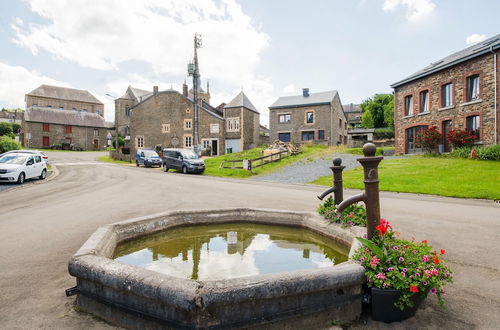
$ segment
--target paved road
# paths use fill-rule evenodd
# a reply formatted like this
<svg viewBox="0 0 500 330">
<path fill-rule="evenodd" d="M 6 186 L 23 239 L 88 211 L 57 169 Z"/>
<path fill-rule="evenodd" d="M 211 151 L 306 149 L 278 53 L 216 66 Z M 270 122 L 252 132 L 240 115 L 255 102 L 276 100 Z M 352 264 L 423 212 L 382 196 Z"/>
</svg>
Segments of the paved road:
<svg viewBox="0 0 500 330">
<path fill-rule="evenodd" d="M 76 312 L 72 309 L 74 298 L 65 298 L 64 289 L 75 286 L 75 280 L 67 274 L 67 264 L 72 255 L 99 225 L 110 223 L 133 217 L 171 210 L 228 207 L 261 207 L 300 210 L 313 210 L 318 204 L 317 195 L 323 187 L 291 185 L 251 181 L 220 179 L 175 173 L 165 173 L 157 170 L 108 164 L 92 165 L 69 165 L 76 162 L 94 163 L 96 155 L 91 153 L 59 153 L 50 156 L 54 163 L 67 164 L 59 166 L 60 175 L 51 181 L 8 192 L 0 192 L 0 329 L 104 329 L 113 327 L 86 314 Z M 456 282 L 448 287 L 448 311 L 441 312 L 433 299 L 427 299 L 424 310 L 419 311 L 416 317 L 401 324 L 384 325 L 376 322 L 360 323 L 355 328 L 441 328 L 446 329 L 497 328 L 500 323 L 500 270 L 500 245 L 497 240 L 500 229 L 500 208 L 492 202 L 463 200 L 389 193 L 382 193 L 382 215 L 391 220 L 396 229 L 419 239 L 427 239 L 437 248 L 446 248 L 455 274 Z"/>
</svg>

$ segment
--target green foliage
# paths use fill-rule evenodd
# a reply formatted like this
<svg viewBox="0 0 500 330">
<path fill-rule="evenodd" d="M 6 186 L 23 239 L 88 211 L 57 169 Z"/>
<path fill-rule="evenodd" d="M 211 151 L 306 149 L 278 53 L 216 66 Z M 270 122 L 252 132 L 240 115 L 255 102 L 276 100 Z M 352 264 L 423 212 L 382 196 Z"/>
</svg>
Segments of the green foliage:
<svg viewBox="0 0 500 330">
<path fill-rule="evenodd" d="M 121 148 L 122 147 L 125 145 L 125 141 L 124 137 L 120 136 L 118 136 L 118 144 Z M 115 136 L 112 140 L 112 144 L 115 149 L 116 147 L 116 138 Z"/>
<path fill-rule="evenodd" d="M 21 149 L 22 147 L 18 142 L 8 136 L 0 136 L 0 154 L 8 151 Z"/>
<path fill-rule="evenodd" d="M 349 148 L 344 151 L 346 153 L 363 156 L 363 148 Z M 383 148 L 378 148 L 377 147 L 375 156 L 382 156 L 383 154 L 383 150 L 386 149 L 394 149 L 394 147 L 387 147 Z"/>
<path fill-rule="evenodd" d="M 394 130 L 391 128 L 376 128 L 374 132 L 374 139 L 378 140 L 379 139 L 390 139 L 394 138 Z"/>
<path fill-rule="evenodd" d="M 347 226 L 362 226 L 366 227 L 366 212 L 363 206 L 356 204 L 349 205 L 341 214 L 338 213 L 335 205 L 332 196 L 329 196 L 325 201 L 325 202 L 318 207 L 317 212 L 328 220 L 334 223 L 338 223 Z"/>
<path fill-rule="evenodd" d="M 479 147 L 463 147 L 454 149 L 450 154 L 450 156 L 460 158 L 472 158 L 472 150 L 476 150 L 476 159 L 483 160 L 500 161 L 500 144 L 495 146 Z"/>
<path fill-rule="evenodd" d="M 451 143 L 454 148 L 458 148 L 466 146 L 471 146 L 474 142 L 476 138 L 474 135 L 469 132 L 465 130 L 452 130 L 448 132 L 447 137 L 448 141 Z"/>
<path fill-rule="evenodd" d="M 438 252 L 428 245 L 426 240 L 419 242 L 401 239 L 393 232 L 390 223 L 381 218 L 380 225 L 376 227 L 378 234 L 371 239 L 357 238 L 364 246 L 355 251 L 353 259 L 359 261 L 364 268 L 368 286 L 383 289 L 393 289 L 401 291 L 401 297 L 394 305 L 402 310 L 408 306 L 414 306 L 411 297 L 417 293 L 426 295 L 429 293 L 437 297 L 439 305 L 444 308 L 443 294 L 444 294 L 443 286 L 447 283 L 453 283 L 452 271 L 446 264 L 444 258 L 446 251 L 442 249 Z"/>
<path fill-rule="evenodd" d="M 12 125 L 11 123 L 4 122 L 0 122 L 0 136 L 13 134 Z"/>
<path fill-rule="evenodd" d="M 424 148 L 427 152 L 427 153 L 431 154 L 435 149 L 436 151 L 438 146 L 441 140 L 441 135 L 438 130 L 436 126 L 431 126 L 430 128 L 424 129 L 419 130 L 416 135 L 416 142 L 417 146 Z"/>
<path fill-rule="evenodd" d="M 362 113 L 361 118 L 361 123 L 362 127 L 367 128 L 373 128 L 374 126 L 374 120 L 370 110 L 366 110 Z"/>
<path fill-rule="evenodd" d="M 392 94 L 375 94 L 373 98 L 369 98 L 364 101 L 361 105 L 362 115 L 362 123 L 363 127 L 368 128 L 393 127 L 393 121 L 390 117 L 392 111 L 392 118 L 393 118 L 393 109 L 394 105 L 393 102 L 394 98 Z M 365 116 L 365 112 L 370 112 L 373 122 L 372 126 L 367 126 L 363 123 L 363 119 Z M 368 114 L 366 117 L 366 124 L 371 124 Z"/>
<path fill-rule="evenodd" d="M 15 134 L 17 134 L 19 130 L 21 127 L 21 125 L 17 123 L 12 123 L 12 129 Z"/>
</svg>

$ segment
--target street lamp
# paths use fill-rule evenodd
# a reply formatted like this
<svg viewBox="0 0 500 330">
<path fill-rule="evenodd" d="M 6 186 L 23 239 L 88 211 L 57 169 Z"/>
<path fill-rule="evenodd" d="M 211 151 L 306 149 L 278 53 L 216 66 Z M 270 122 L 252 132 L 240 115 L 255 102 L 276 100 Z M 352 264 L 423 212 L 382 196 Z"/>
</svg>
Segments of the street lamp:
<svg viewBox="0 0 500 330">
<path fill-rule="evenodd" d="M 105 93 L 105 95 L 114 99 L 115 107 L 115 125 L 116 131 L 115 148 L 116 152 L 118 152 L 119 143 L 118 142 L 119 129 L 118 128 L 118 120 L 117 107 L 116 103 L 117 97 L 108 93 Z"/>
</svg>

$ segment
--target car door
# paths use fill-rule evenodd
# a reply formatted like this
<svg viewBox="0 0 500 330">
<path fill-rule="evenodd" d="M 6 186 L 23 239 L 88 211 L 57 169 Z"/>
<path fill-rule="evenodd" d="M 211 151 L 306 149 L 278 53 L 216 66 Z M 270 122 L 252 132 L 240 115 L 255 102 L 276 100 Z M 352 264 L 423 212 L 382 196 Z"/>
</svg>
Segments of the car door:
<svg viewBox="0 0 500 330">
<path fill-rule="evenodd" d="M 25 164 L 25 178 L 31 178 L 36 176 L 36 165 L 35 160 L 33 156 L 29 156 Z"/>
<path fill-rule="evenodd" d="M 41 156 L 40 155 L 36 155 L 34 156 L 35 162 L 36 172 L 35 176 L 41 176 L 42 172 L 43 171 L 45 167 Z"/>
<path fill-rule="evenodd" d="M 182 167 L 182 156 L 180 152 L 175 152 L 175 160 L 174 158 L 175 169 L 180 170 Z"/>
</svg>

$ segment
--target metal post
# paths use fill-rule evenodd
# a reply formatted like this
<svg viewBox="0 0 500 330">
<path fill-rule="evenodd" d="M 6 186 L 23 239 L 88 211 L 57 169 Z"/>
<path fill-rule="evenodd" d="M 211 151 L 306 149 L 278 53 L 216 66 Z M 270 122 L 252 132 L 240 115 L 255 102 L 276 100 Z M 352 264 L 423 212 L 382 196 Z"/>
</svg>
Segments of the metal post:
<svg viewBox="0 0 500 330">
<path fill-rule="evenodd" d="M 376 147 L 373 143 L 366 143 L 363 147 L 364 158 L 359 158 L 358 160 L 363 167 L 364 171 L 365 197 L 364 203 L 365 201 L 367 220 L 367 238 L 370 239 L 375 235 L 375 227 L 378 226 L 380 219 L 380 208 L 379 189 L 378 166 L 383 157 L 375 157 Z"/>
<path fill-rule="evenodd" d="M 335 188 L 334 197 L 335 205 L 336 205 L 340 204 L 343 200 L 343 185 L 342 172 L 345 168 L 345 166 L 341 166 L 342 159 L 338 158 L 333 159 L 333 166 L 329 168 L 332 170 L 333 174 L 333 187 Z"/>
</svg>

